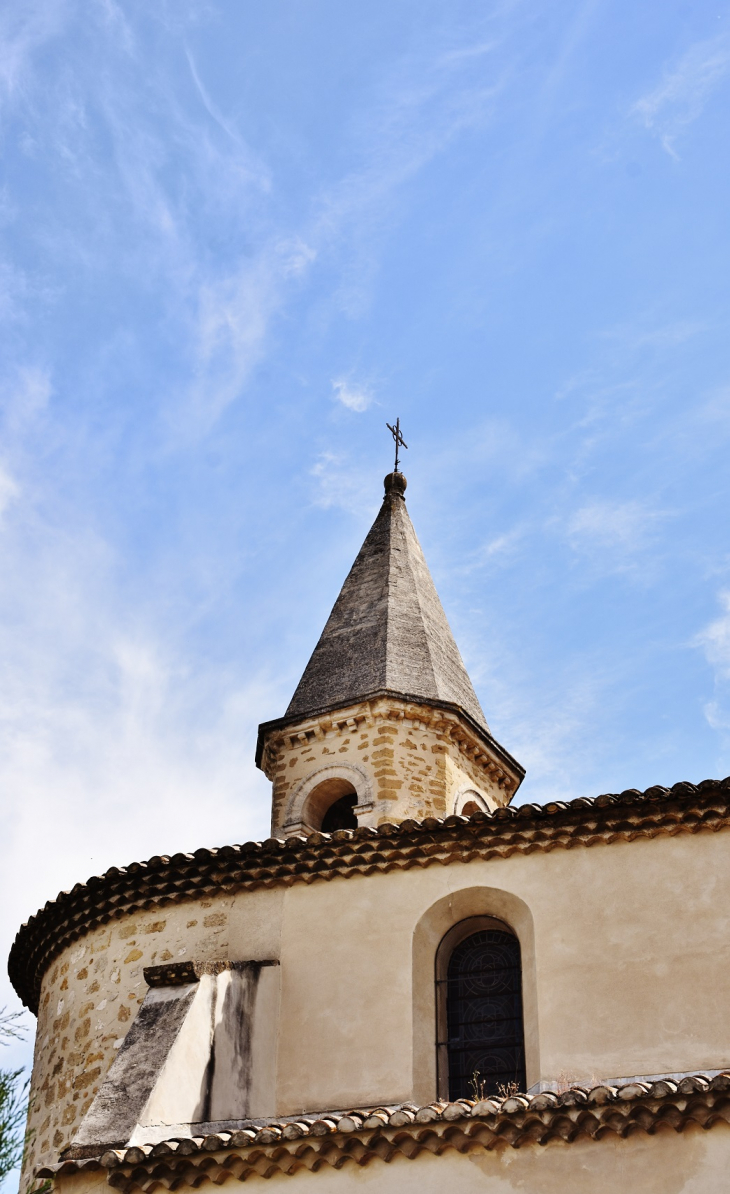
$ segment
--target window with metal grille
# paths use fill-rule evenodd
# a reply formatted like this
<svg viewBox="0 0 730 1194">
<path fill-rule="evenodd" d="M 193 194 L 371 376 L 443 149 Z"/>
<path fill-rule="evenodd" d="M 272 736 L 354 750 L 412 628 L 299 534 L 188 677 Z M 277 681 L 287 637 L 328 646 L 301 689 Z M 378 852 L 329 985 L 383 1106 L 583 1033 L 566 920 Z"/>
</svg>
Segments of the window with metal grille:
<svg viewBox="0 0 730 1194">
<path fill-rule="evenodd" d="M 477 921 L 465 922 L 461 932 L 449 934 L 444 944 L 454 943 L 447 960 L 442 954 L 441 975 L 437 976 L 440 1013 L 439 1051 L 440 1095 L 450 1100 L 500 1095 L 526 1088 L 520 944 L 516 936 L 498 921 L 479 917 L 479 922 L 487 927 L 477 928 Z M 469 926 L 478 930 L 469 933 Z"/>
</svg>

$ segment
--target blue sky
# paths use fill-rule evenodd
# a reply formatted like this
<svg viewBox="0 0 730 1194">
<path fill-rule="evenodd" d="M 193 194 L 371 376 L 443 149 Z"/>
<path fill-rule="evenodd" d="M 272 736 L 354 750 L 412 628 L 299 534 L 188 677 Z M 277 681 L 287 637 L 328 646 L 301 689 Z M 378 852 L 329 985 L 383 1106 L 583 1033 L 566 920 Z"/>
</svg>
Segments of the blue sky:
<svg viewBox="0 0 730 1194">
<path fill-rule="evenodd" d="M 268 835 L 268 785 L 252 764 L 256 723 L 282 713 L 378 505 L 392 450 L 384 421 L 402 418 L 409 507 L 462 652 L 495 735 L 528 767 L 520 798 L 539 801 L 723 775 L 730 771 L 730 361 L 728 353 L 730 13 L 729 4 L 579 0 L 435 3 L 431 0 L 208 0 L 25 0 L 0 12 L 0 788 L 3 804 L 1 927 L 6 952 L 18 924 L 62 887 L 134 858 Z"/>
</svg>

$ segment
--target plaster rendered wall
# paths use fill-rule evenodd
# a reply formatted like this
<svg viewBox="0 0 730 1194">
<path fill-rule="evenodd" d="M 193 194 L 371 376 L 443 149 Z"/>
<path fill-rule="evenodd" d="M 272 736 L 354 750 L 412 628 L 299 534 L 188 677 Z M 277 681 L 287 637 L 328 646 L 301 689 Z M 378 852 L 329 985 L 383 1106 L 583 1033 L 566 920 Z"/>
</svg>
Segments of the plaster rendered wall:
<svg viewBox="0 0 730 1194">
<path fill-rule="evenodd" d="M 730 939 L 727 910 L 730 906 L 730 834 L 706 834 L 513 856 L 508 859 L 396 872 L 289 890 L 282 930 L 282 997 L 279 1080 L 280 1113 L 294 1113 L 306 1106 L 343 1107 L 407 1100 L 430 1102 L 435 1092 L 435 1008 L 432 954 L 421 959 L 420 982 L 413 990 L 413 937 L 421 920 L 437 901 L 453 899 L 453 921 L 490 911 L 512 921 L 523 946 L 523 969 L 534 976 L 535 1000 L 527 999 L 528 1081 L 561 1082 L 720 1068 L 730 1065 L 726 1010 L 730 1000 Z M 510 897 L 527 908 L 535 932 L 531 943 L 527 924 L 514 923 Z"/>
<path fill-rule="evenodd" d="M 349 1161 L 338 1171 L 325 1164 L 314 1173 L 304 1168 L 293 1175 L 278 1174 L 268 1179 L 253 1175 L 246 1179 L 247 1189 L 326 1194 L 348 1194 L 352 1191 L 374 1194 L 440 1194 L 444 1190 L 456 1190 L 461 1194 L 614 1194 L 618 1191 L 633 1191 L 642 1194 L 718 1194 L 727 1189 L 730 1164 L 730 1127 L 721 1121 L 707 1131 L 695 1125 L 678 1134 L 668 1128 L 651 1137 L 639 1132 L 624 1140 L 610 1134 L 597 1141 L 580 1138 L 569 1144 L 559 1141 L 513 1149 L 508 1146 L 488 1152 L 478 1149 L 465 1156 L 449 1150 L 439 1157 L 424 1151 L 415 1160 L 398 1157 L 388 1164 L 374 1160 L 362 1169 Z M 109 1189 L 102 1173 L 66 1177 L 58 1182 L 59 1194 L 98 1194 Z M 191 1186 L 177 1186 L 178 1194 L 188 1194 Z"/>
<path fill-rule="evenodd" d="M 485 798 L 490 810 L 508 803 L 516 785 L 498 773 L 496 765 L 480 749 L 477 737 L 464 727 L 457 715 L 383 699 L 301 723 L 273 740 L 267 749 L 266 772 L 273 783 L 272 833 L 277 836 L 297 829 L 286 829 L 300 820 L 302 785 L 329 777 L 333 769 L 349 763 L 360 772 L 343 772 L 357 790 L 360 804 L 372 803 L 373 809 L 358 816 L 359 825 L 375 825 L 388 821 L 397 823 L 408 818 L 443 817 L 453 812 L 458 791 L 471 786 Z"/>
<path fill-rule="evenodd" d="M 434 1099 L 435 1090 L 433 955 L 442 927 L 469 914 L 491 912 L 511 920 L 522 942 L 524 971 L 534 997 L 526 998 L 529 1081 L 571 1082 L 730 1067 L 727 1009 L 730 999 L 730 938 L 726 914 L 730 903 L 730 833 L 720 832 L 602 845 L 381 874 L 223 896 L 145 913 L 87 935 L 51 965 L 43 986 L 34 1077 L 35 1163 L 54 1161 L 60 1149 L 69 1142 L 139 1004 L 144 988 L 142 966 L 170 958 L 281 958 L 281 1000 L 277 1068 L 277 1114 Z"/>
</svg>

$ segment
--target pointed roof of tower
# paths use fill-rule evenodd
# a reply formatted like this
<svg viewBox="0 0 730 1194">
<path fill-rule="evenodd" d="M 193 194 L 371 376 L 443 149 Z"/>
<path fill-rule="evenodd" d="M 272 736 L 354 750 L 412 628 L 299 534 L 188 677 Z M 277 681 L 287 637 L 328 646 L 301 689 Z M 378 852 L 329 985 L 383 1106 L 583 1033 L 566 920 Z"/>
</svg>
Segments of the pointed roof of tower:
<svg viewBox="0 0 730 1194">
<path fill-rule="evenodd" d="M 285 721 L 299 720 L 326 709 L 351 704 L 382 692 L 427 702 L 457 706 L 483 731 L 490 731 L 457 647 L 406 508 L 404 494 L 407 479 L 398 471 L 385 478 L 385 496 L 379 513 L 353 565 L 286 712 Z"/>
</svg>

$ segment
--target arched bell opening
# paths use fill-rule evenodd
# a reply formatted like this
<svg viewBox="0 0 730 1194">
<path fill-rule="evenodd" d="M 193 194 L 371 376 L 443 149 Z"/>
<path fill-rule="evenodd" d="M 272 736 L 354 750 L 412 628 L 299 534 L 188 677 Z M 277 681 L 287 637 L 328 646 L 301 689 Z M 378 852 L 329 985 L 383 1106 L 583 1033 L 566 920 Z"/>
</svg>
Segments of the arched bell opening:
<svg viewBox="0 0 730 1194">
<path fill-rule="evenodd" d="M 354 809 L 357 803 L 357 793 L 349 793 L 342 796 L 329 807 L 322 820 L 321 830 L 328 833 L 343 829 L 356 829 L 358 824 Z"/>
<path fill-rule="evenodd" d="M 359 826 L 354 810 L 358 802 L 357 791 L 351 782 L 339 777 L 333 777 L 323 781 L 310 792 L 304 808 L 304 821 L 314 829 L 329 833 L 341 829 L 354 829 Z"/>
<path fill-rule="evenodd" d="M 455 801 L 454 812 L 459 815 L 470 816 L 480 812 L 490 813 L 489 805 L 483 794 L 474 789 L 467 789 L 458 793 Z"/>
</svg>

